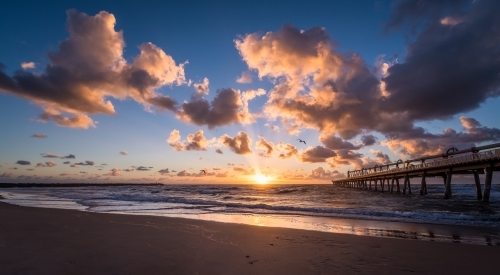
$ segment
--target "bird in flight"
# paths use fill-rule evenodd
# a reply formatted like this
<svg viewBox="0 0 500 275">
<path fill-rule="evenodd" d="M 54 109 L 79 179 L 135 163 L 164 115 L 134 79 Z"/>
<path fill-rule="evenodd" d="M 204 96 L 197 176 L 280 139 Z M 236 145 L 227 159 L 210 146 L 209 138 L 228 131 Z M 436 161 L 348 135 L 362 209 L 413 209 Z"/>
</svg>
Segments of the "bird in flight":
<svg viewBox="0 0 500 275">
<path fill-rule="evenodd" d="M 306 146 L 306 142 L 304 140 L 298 139 L 296 139 L 300 141 L 298 142 L 303 142 Z"/>
<path fill-rule="evenodd" d="M 199 170 L 202 171 L 206 176 L 206 171 L 204 170 Z"/>
</svg>

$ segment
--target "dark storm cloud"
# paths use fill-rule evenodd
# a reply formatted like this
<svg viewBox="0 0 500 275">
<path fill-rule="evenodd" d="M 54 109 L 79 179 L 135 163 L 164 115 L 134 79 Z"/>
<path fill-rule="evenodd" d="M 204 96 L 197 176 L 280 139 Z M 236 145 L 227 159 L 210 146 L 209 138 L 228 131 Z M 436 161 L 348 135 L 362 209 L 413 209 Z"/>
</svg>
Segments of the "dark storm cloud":
<svg viewBox="0 0 500 275">
<path fill-rule="evenodd" d="M 403 23 L 409 22 L 415 24 L 424 24 L 429 22 L 427 20 L 438 19 L 443 16 L 444 13 L 452 11 L 456 12 L 461 10 L 464 4 L 468 4 L 472 2 L 471 0 L 441 0 L 437 1 L 427 0 L 402 0 L 394 2 L 393 12 L 387 23 L 386 29 L 402 27 Z"/>
<path fill-rule="evenodd" d="M 406 1 L 401 4 L 405 8 L 398 9 L 392 20 L 398 22 L 399 18 L 414 17 L 419 20 L 429 20 L 430 22 L 407 48 L 408 52 L 403 63 L 394 65 L 388 69 L 388 76 L 383 79 L 390 95 L 383 105 L 384 109 L 393 112 L 407 112 L 409 120 L 426 120 L 448 118 L 458 113 L 472 110 L 478 108 L 487 98 L 500 96 L 500 42 L 498 38 L 500 33 L 499 1 L 484 1 L 478 0 L 467 4 L 471 7 L 465 12 L 456 12 L 456 1 L 447 1 L 437 4 L 430 4 L 435 1 Z M 419 7 L 419 2 L 426 2 L 421 11 Z M 453 10 L 446 12 L 453 5 Z"/>
<path fill-rule="evenodd" d="M 21 165 L 30 165 L 32 164 L 28 161 L 23 160 L 19 160 L 15 163 Z"/>
</svg>

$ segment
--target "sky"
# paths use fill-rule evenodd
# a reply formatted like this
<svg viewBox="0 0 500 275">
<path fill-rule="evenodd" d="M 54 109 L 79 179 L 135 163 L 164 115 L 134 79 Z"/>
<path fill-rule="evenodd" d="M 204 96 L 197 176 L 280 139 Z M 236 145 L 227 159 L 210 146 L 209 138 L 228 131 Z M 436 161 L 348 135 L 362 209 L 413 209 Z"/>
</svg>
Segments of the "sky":
<svg viewBox="0 0 500 275">
<path fill-rule="evenodd" d="M 253 183 L 326 183 L 346 176 L 348 171 L 445 152 L 450 147 L 464 149 L 500 141 L 500 17 L 500 1 L 449 1 L 403 0 L 403 1 L 147 1 L 130 3 L 121 1 L 18 1 L 2 4 L 0 19 L 0 182 L 22 182 Z"/>
</svg>

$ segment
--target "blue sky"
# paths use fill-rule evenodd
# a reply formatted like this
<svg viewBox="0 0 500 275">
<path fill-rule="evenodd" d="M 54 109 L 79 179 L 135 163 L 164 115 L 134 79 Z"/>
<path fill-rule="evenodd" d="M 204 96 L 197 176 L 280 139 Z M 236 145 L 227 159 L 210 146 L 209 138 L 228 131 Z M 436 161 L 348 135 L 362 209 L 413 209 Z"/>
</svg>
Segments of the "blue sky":
<svg viewBox="0 0 500 275">
<path fill-rule="evenodd" d="M 267 2 L 202 1 L 127 3 L 107 1 L 53 1 L 49 4 L 31 0 L 6 4 L 0 11 L 0 61 L 4 66 L 4 84 L 0 81 L 0 124 L 4 130 L 0 136 L 0 181 L 15 182 L 251 182 L 267 180 L 273 182 L 320 183 L 344 176 L 348 170 L 440 152 L 452 146 L 463 148 L 498 141 L 500 137 L 498 117 L 499 69 L 497 64 L 498 54 L 487 45 L 500 45 L 494 30 L 499 20 L 486 21 L 499 6 L 493 2 L 485 1 L 421 5 L 416 1 L 319 1 Z M 96 71 L 82 69 L 79 64 L 102 64 L 99 48 L 115 46 L 92 40 L 80 53 L 69 35 L 68 24 L 78 29 L 101 12 L 114 17 L 116 24 L 110 33 L 122 32 L 123 52 L 116 56 L 124 65 L 122 73 L 106 79 L 94 75 Z M 235 99 L 239 114 L 225 119 L 216 113 L 212 102 L 222 88 L 227 90 L 226 95 L 244 98 L 245 91 L 264 92 L 248 100 L 249 121 L 241 121 L 243 104 Z M 183 77 L 172 80 L 166 70 L 134 62 L 141 53 L 139 46 L 152 42 L 149 53 L 162 52 L 174 62 L 171 68 L 182 71 Z M 114 112 L 92 110 L 84 106 L 102 107 L 98 101 L 77 102 L 90 90 L 113 105 Z M 78 125 L 58 122 L 57 118 L 88 117 L 92 123 Z M 154 83 L 139 91 L 145 80 L 126 74 L 138 71 L 147 74 Z M 205 101 L 211 110 L 197 119 L 183 103 L 197 111 Z M 176 101 L 175 107 L 167 107 L 149 99 L 160 97 Z M 203 130 L 202 139 L 189 143 L 186 137 Z M 102 30 L 97 23 L 84 35 L 95 36 Z M 50 72 L 50 68 L 67 70 L 71 78 Z M 195 90 L 207 78 L 207 90 Z M 27 84 L 29 79 L 40 79 L 39 85 Z M 246 73 L 252 80 L 236 81 Z M 176 142 L 172 135 L 175 129 L 180 135 Z M 65 90 L 56 85 L 67 80 Z M 479 63 L 482 58 L 491 60 L 490 64 Z M 7 85 L 7 79 L 12 80 L 17 88 Z M 15 78 L 19 72 L 30 78 Z M 16 164 L 19 160 L 28 161 L 29 165 Z M 64 43 L 74 48 L 61 50 Z M 33 137 L 34 133 L 46 135 L 42 138 Z M 51 83 L 48 91 L 41 83 Z M 288 90 L 277 98 L 284 86 Z M 81 165 L 86 161 L 91 161 L 94 165 Z M 61 159 L 71 154 L 76 158 Z M 299 138 L 307 141 L 306 145 L 299 142 Z M 240 144 L 249 141 L 248 148 Z"/>
</svg>

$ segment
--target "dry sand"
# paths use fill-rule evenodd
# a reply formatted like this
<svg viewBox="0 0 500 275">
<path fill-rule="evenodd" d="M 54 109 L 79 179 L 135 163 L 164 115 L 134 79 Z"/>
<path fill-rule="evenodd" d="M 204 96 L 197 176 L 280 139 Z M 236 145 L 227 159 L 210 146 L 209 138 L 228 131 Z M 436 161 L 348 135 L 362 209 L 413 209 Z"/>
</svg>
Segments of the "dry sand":
<svg viewBox="0 0 500 275">
<path fill-rule="evenodd" d="M 405 274 L 409 273 L 432 274 L 500 274 L 500 246 L 485 246 L 370 237 L 290 229 L 262 227 L 176 218 L 93 213 L 80 211 L 21 207 L 0 202 L 0 274 L 299 274 Z"/>
</svg>

